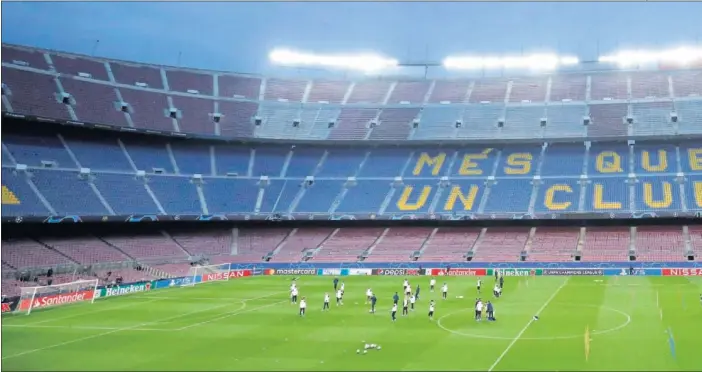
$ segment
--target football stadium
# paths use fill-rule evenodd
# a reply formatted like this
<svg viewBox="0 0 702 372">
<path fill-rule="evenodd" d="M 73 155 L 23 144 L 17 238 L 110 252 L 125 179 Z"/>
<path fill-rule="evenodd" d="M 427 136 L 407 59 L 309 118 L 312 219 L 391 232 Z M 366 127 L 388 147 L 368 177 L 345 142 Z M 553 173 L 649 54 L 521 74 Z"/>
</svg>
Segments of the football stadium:
<svg viewBox="0 0 702 372">
<path fill-rule="evenodd" d="M 505 73 L 459 78 L 408 77 L 391 75 L 346 78 L 288 77 L 194 69 L 99 57 L 3 42 L 2 47 L 2 370 L 697 370 L 701 369 L 702 291 L 702 49 L 694 47 L 633 52 L 613 51 L 590 63 L 568 55 L 491 58 L 445 58 L 442 67 L 471 70 L 498 67 Z M 339 68 L 394 68 L 398 60 L 330 56 L 274 49 L 271 62 Z"/>
</svg>

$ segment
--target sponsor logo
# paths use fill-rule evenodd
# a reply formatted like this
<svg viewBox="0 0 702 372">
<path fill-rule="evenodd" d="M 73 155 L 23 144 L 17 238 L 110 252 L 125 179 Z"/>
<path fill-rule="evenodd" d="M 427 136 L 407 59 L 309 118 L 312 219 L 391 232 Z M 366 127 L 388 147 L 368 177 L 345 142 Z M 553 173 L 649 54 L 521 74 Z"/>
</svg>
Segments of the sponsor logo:
<svg viewBox="0 0 702 372">
<path fill-rule="evenodd" d="M 678 269 L 663 269 L 662 271 L 662 275 L 665 276 L 702 276 L 702 268 L 680 268 Z"/>
<path fill-rule="evenodd" d="M 11 310 L 11 304 L 9 303 L 2 303 L 1 307 L 1 311 L 0 312 L 3 313 L 10 312 Z"/>
<path fill-rule="evenodd" d="M 20 310 L 26 310 L 30 308 L 39 308 L 52 306 L 89 300 L 93 298 L 95 291 L 90 290 L 71 293 L 46 296 L 36 298 L 32 301 L 31 299 L 24 299 L 20 304 Z"/>
<path fill-rule="evenodd" d="M 97 297 L 104 297 L 119 296 L 133 293 L 137 293 L 141 292 L 150 291 L 152 286 L 152 282 L 145 282 L 147 283 L 142 283 L 126 285 L 121 285 L 109 288 L 102 288 L 98 291 Z"/>
<path fill-rule="evenodd" d="M 600 276 L 604 275 L 604 269 L 543 269 L 543 275 L 562 276 Z"/>
<path fill-rule="evenodd" d="M 340 276 L 341 274 L 341 269 L 321 269 L 319 270 L 318 271 L 318 275 L 329 276 Z"/>
<path fill-rule="evenodd" d="M 264 274 L 265 275 L 275 275 L 276 271 L 275 269 L 265 269 Z"/>
<path fill-rule="evenodd" d="M 525 276 L 540 275 L 542 274 L 542 270 L 538 269 L 499 269 L 498 272 L 504 276 Z M 490 275 L 489 272 L 488 275 Z"/>
<path fill-rule="evenodd" d="M 370 275 L 372 274 L 372 270 L 370 269 L 355 269 L 351 268 L 353 269 L 349 269 L 349 275 Z"/>
<path fill-rule="evenodd" d="M 377 274 L 375 275 L 388 276 L 402 276 L 406 275 L 407 270 L 405 269 L 377 269 Z"/>
<path fill-rule="evenodd" d="M 246 277 L 251 276 L 251 270 L 231 270 L 233 271 L 226 272 L 214 273 L 210 273 L 202 275 L 201 283 L 202 282 L 226 280 L 231 278 L 235 278 Z"/>
<path fill-rule="evenodd" d="M 272 273 L 266 275 L 316 275 L 318 270 L 314 269 L 269 269 L 273 271 L 272 272 Z"/>
<path fill-rule="evenodd" d="M 453 268 L 447 272 L 445 269 L 431 269 L 432 275 L 441 276 L 487 276 L 487 269 L 482 268 L 474 269 L 457 268 Z"/>
</svg>

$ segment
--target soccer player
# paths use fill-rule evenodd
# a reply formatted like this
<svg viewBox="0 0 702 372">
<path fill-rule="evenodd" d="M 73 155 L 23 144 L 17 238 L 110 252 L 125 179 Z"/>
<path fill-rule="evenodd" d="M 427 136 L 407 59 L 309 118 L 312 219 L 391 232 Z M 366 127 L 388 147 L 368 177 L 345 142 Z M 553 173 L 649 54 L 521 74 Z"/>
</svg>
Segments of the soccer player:
<svg viewBox="0 0 702 372">
<path fill-rule="evenodd" d="M 375 312 L 376 305 L 377 299 L 377 297 L 373 294 L 370 301 L 371 303 L 371 308 L 370 312 L 374 314 Z"/>
<path fill-rule="evenodd" d="M 502 288 L 497 285 L 496 285 L 494 289 L 495 291 L 495 297 L 497 298 L 501 297 L 501 294 Z"/>
<path fill-rule="evenodd" d="M 434 290 L 434 289 L 436 282 L 435 278 L 432 277 L 430 281 L 430 292 L 433 292 Z"/>
<path fill-rule="evenodd" d="M 399 296 L 397 292 L 396 291 L 393 297 L 393 303 L 396 304 L 399 302 Z"/>
<path fill-rule="evenodd" d="M 433 320 L 434 311 L 435 309 L 435 305 L 434 300 L 431 300 L 429 306 L 429 311 L 428 315 L 430 320 Z"/>
<path fill-rule="evenodd" d="M 475 313 L 475 317 L 476 321 L 480 321 L 482 319 L 482 315 L 483 305 L 482 301 L 478 301 L 477 305 L 476 303 Z"/>
<path fill-rule="evenodd" d="M 410 302 L 411 310 L 414 311 L 414 307 L 416 300 L 416 296 L 414 295 L 410 297 Z"/>
<path fill-rule="evenodd" d="M 487 317 L 488 321 L 495 321 L 494 314 L 494 309 L 492 304 L 489 300 L 487 303 Z"/>
<path fill-rule="evenodd" d="M 343 292 L 340 288 L 336 293 L 336 306 L 343 305 L 342 296 L 343 298 Z"/>
<path fill-rule="evenodd" d="M 335 293 L 337 290 L 339 280 L 338 277 L 335 277 L 333 281 L 334 289 Z"/>
<path fill-rule="evenodd" d="M 477 291 L 479 295 L 481 292 L 482 280 L 480 277 L 477 281 Z"/>
<path fill-rule="evenodd" d="M 442 299 L 447 299 L 448 286 L 445 282 L 442 287 Z"/>
<path fill-rule="evenodd" d="M 499 270 L 495 269 L 494 272 L 495 279 L 497 282 L 499 275 Z"/>
<path fill-rule="evenodd" d="M 415 296 L 417 300 L 419 299 L 420 287 L 419 285 L 418 285 L 415 292 Z"/>
<path fill-rule="evenodd" d="M 409 282 L 408 279 L 405 279 L 403 282 L 403 288 L 406 292 L 406 288 L 409 286 Z"/>
<path fill-rule="evenodd" d="M 504 282 L 504 277 L 502 276 L 500 276 L 499 282 L 499 286 L 502 290 Z"/>
<path fill-rule="evenodd" d="M 396 317 L 397 307 L 398 307 L 397 303 L 394 303 L 392 307 L 391 313 L 392 321 L 394 322 L 396 321 Z"/>
<path fill-rule="evenodd" d="M 298 291 L 297 287 L 293 287 L 291 290 L 291 302 L 292 304 L 296 304 L 297 303 Z"/>
<path fill-rule="evenodd" d="M 405 296 L 408 297 L 411 295 L 411 286 L 409 285 L 408 284 L 405 288 Z"/>
<path fill-rule="evenodd" d="M 323 310 L 323 311 L 328 310 L 330 309 L 329 305 L 330 299 L 330 297 L 328 293 L 325 293 L 324 299 Z"/>
<path fill-rule="evenodd" d="M 299 314 L 300 316 L 304 316 L 305 315 L 306 307 L 306 302 L 305 297 L 302 297 L 301 301 L 300 302 L 300 309 Z"/>
<path fill-rule="evenodd" d="M 343 296 L 345 289 L 345 284 L 342 280 L 340 288 L 340 289 Z"/>
<path fill-rule="evenodd" d="M 372 289 L 370 288 L 368 288 L 366 292 L 367 300 L 366 298 L 366 303 L 367 305 L 370 301 L 372 296 L 373 296 Z"/>
<path fill-rule="evenodd" d="M 290 291 L 292 291 L 297 288 L 296 283 L 297 282 L 293 279 L 290 287 Z"/>
<path fill-rule="evenodd" d="M 404 316 L 408 315 L 408 307 L 409 301 L 407 297 L 405 297 L 403 301 L 403 305 L 402 316 Z"/>
</svg>

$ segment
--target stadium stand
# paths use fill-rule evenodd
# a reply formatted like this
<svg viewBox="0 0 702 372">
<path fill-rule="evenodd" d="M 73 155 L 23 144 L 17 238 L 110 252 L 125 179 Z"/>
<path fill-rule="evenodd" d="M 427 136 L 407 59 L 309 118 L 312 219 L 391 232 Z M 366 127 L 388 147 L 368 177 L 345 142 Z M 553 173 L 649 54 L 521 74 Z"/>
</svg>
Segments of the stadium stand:
<svg viewBox="0 0 702 372">
<path fill-rule="evenodd" d="M 696 136 L 702 133 L 702 74 L 698 71 L 642 71 L 567 73 L 523 77 L 450 80 L 292 80 L 145 65 L 2 44 L 2 110 L 9 116 L 29 115 L 45 119 L 114 126 L 127 133 L 141 128 L 170 135 L 145 137 L 114 132 L 72 131 L 36 131 L 4 127 L 2 139 L 2 217 L 177 215 L 235 215 L 262 218 L 280 215 L 320 215 L 401 218 L 440 214 L 454 218 L 480 216 L 554 216 L 558 213 L 623 213 L 702 212 L 702 149 Z M 197 258 L 213 263 L 313 262 L 456 262 L 471 257 L 474 262 L 566 262 L 579 255 L 583 261 L 628 261 L 630 253 L 642 262 L 684 261 L 687 248 L 702 256 L 702 230 L 698 227 L 638 227 L 619 227 L 557 228 L 442 227 L 225 229 L 76 237 L 26 238 L 2 241 L 2 269 L 13 274 L 30 268 L 94 265 L 90 272 L 57 274 L 56 281 L 95 276 L 108 283 L 120 274 L 127 280 L 184 275 Z M 3 278 L 3 293 L 17 292 L 19 281 Z M 198 139 L 180 139 L 169 134 L 206 136 Z"/>
</svg>

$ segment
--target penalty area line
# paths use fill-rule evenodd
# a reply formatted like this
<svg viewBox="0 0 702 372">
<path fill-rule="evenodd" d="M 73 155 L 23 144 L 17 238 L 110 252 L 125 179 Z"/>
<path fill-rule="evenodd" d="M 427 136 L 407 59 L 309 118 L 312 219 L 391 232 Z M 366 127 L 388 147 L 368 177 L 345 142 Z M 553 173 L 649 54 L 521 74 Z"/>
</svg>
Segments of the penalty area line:
<svg viewBox="0 0 702 372">
<path fill-rule="evenodd" d="M 514 338 L 507 347 L 491 366 L 489 367 L 488 372 L 493 371 L 496 366 L 498 365 L 511 349 L 527 330 L 534 321 L 536 316 L 538 316 L 550 303 L 557 295 L 561 290 L 568 282 L 570 278 L 566 278 L 566 279 L 554 292 L 546 301 L 542 306 L 536 313 L 529 321 L 526 325 Z"/>
</svg>

